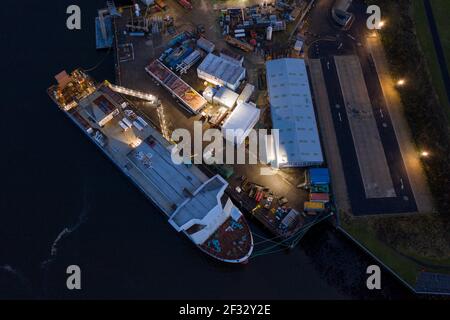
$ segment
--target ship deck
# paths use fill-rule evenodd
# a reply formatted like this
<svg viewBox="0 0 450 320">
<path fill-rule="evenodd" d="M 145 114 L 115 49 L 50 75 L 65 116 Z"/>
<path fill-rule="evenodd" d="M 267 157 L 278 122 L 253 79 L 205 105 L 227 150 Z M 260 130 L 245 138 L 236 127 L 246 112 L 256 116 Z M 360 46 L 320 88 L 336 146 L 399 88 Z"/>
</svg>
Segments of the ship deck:
<svg viewBox="0 0 450 320">
<path fill-rule="evenodd" d="M 240 260 L 251 255 L 253 248 L 252 234 L 247 223 L 243 217 L 242 217 L 236 221 L 231 218 L 227 219 L 209 238 L 205 243 L 201 245 L 202 249 L 209 254 L 224 260 L 225 261 L 230 261 Z"/>
<path fill-rule="evenodd" d="M 195 166 L 175 165 L 172 161 L 169 149 L 171 145 L 160 135 L 158 131 L 149 124 L 140 131 L 134 126 L 125 131 L 119 126 L 119 121 L 126 116 L 119 103 L 124 100 L 119 100 L 120 95 L 113 96 L 120 113 L 101 128 L 95 125 L 89 119 L 90 115 L 87 107 L 96 99 L 96 94 L 82 100 L 76 112 L 95 129 L 100 130 L 108 138 L 108 144 L 101 148 L 120 166 L 125 169 L 127 174 L 134 180 L 149 197 L 159 205 L 166 215 L 170 217 L 177 207 L 183 203 L 188 196 L 185 192 L 192 193 L 208 180 L 208 177 Z M 137 109 L 129 105 L 127 109 L 132 111 L 138 116 L 150 123 L 149 119 Z M 135 157 L 140 154 L 150 158 L 147 165 Z M 73 119 L 81 124 L 79 119 Z M 103 94 L 99 89 L 98 93 Z"/>
</svg>

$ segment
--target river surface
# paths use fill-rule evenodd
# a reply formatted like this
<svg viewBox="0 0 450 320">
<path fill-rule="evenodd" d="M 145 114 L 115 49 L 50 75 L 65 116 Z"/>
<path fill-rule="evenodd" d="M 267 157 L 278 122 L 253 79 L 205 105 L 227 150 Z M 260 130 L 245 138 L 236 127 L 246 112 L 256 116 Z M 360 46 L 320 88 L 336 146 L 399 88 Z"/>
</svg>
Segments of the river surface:
<svg viewBox="0 0 450 320">
<path fill-rule="evenodd" d="M 96 80 L 107 79 L 114 81 L 113 55 L 95 51 L 94 17 L 97 9 L 104 6 L 105 1 L 94 0 L 76 1 L 18 1 L 8 0 L 1 4 L 0 19 L 2 24 L 0 73 L 2 77 L 0 109 L 2 187 L 0 207 L 0 298 L 82 298 L 225 299 L 351 299 L 408 298 L 412 295 L 385 271 L 382 276 L 382 291 L 368 291 L 365 286 L 367 265 L 375 263 L 327 223 L 313 229 L 294 250 L 256 257 L 247 265 L 233 266 L 216 263 L 198 250 L 182 235 L 177 234 L 160 213 L 108 159 L 56 107 L 46 94 L 46 88 L 55 82 L 53 76 L 63 69 L 69 71 L 78 67 L 88 69 L 102 62 L 91 74 Z M 65 26 L 67 5 L 77 3 L 82 8 L 82 31 L 69 31 Z M 82 272 L 82 291 L 66 290 L 66 267 L 72 264 L 80 265 Z M 251 225 L 257 234 L 268 236 L 256 226 Z"/>
</svg>

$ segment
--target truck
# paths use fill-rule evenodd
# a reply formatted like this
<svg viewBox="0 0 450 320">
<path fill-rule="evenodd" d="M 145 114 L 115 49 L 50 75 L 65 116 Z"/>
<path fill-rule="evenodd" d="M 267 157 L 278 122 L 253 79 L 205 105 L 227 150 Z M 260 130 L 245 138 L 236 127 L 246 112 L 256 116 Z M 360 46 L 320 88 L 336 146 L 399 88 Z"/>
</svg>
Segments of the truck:
<svg viewBox="0 0 450 320">
<path fill-rule="evenodd" d="M 191 3 L 187 0 L 177 0 L 178 3 L 186 9 L 191 10 L 193 9 L 193 7 Z"/>
<path fill-rule="evenodd" d="M 230 45 L 238 48 L 246 52 L 252 52 L 254 48 L 253 46 L 248 43 L 237 39 L 228 35 L 225 37 L 225 41 Z"/>
</svg>

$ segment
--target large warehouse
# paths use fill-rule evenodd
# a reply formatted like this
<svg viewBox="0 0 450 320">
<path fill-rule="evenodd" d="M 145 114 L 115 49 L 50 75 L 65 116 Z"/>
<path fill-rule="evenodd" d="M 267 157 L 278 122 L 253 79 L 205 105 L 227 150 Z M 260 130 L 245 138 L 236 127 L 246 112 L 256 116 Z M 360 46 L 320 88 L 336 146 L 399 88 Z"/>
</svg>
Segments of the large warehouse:
<svg viewBox="0 0 450 320">
<path fill-rule="evenodd" d="M 290 167 L 302 167 L 315 165 L 319 165 L 323 163 L 323 157 L 319 135 L 311 95 L 305 63 L 303 59 L 284 58 L 266 62 L 266 73 L 271 112 L 272 123 L 274 129 L 279 129 L 279 141 L 275 141 L 275 157 L 272 161 L 272 165 L 277 168 Z"/>
<path fill-rule="evenodd" d="M 245 78 L 246 72 L 245 68 L 222 57 L 217 56 L 211 53 L 209 53 L 198 67 L 197 70 L 198 77 L 216 85 L 225 86 L 234 91 L 236 91 L 240 84 L 243 79 Z"/>
</svg>

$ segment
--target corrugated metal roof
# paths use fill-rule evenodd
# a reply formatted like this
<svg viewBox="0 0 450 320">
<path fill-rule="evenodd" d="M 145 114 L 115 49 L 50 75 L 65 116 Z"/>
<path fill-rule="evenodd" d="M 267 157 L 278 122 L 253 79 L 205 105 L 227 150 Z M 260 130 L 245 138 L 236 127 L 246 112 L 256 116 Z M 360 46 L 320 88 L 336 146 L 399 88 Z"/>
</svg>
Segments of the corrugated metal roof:
<svg viewBox="0 0 450 320">
<path fill-rule="evenodd" d="M 266 73 L 271 110 L 273 128 L 279 129 L 279 139 L 280 143 L 276 161 L 279 166 L 306 166 L 312 164 L 318 164 L 323 162 L 323 157 L 321 147 L 308 79 L 305 63 L 303 59 L 285 58 L 266 62 Z"/>
<path fill-rule="evenodd" d="M 198 69 L 199 70 L 223 81 L 230 84 L 235 84 L 245 73 L 245 69 L 242 67 L 227 60 L 223 58 L 210 53 L 205 58 L 199 66 Z"/>
</svg>

